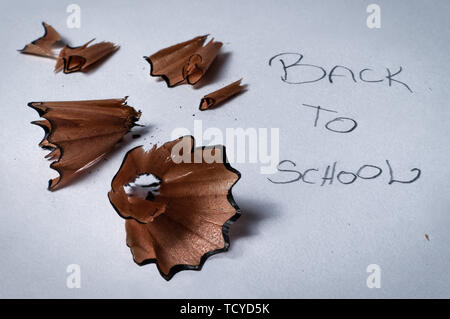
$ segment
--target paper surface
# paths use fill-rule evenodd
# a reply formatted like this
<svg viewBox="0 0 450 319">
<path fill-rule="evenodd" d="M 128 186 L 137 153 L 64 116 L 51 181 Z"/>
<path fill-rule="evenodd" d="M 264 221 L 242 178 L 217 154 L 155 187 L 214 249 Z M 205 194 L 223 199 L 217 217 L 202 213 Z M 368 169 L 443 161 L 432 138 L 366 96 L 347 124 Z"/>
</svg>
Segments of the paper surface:
<svg viewBox="0 0 450 319">
<path fill-rule="evenodd" d="M 1 135 L 0 172 L 2 176 L 0 238 L 0 297 L 121 298 L 186 298 L 450 297 L 450 275 L 448 271 L 450 254 L 449 109 L 449 5 L 448 1 L 379 1 L 381 28 L 369 28 L 367 22 L 369 2 L 353 1 L 266 1 L 227 2 L 223 1 L 76 1 L 81 10 L 80 28 L 67 28 L 67 1 L 13 1 L 0 3 L 2 49 L 0 94 L 2 113 L 0 120 Z M 279 161 L 286 161 L 278 168 L 301 172 L 303 179 L 285 184 L 271 183 L 291 181 L 301 176 L 295 172 L 261 173 L 262 163 L 231 163 L 243 176 L 232 191 L 243 215 L 231 228 L 231 250 L 209 258 L 201 271 L 182 271 L 167 283 L 153 265 L 137 267 L 125 242 L 124 222 L 110 205 L 106 194 L 127 150 L 138 145 L 161 144 L 169 140 L 175 128 L 186 128 L 192 132 L 201 119 L 202 129 L 217 128 L 225 134 L 227 128 L 279 129 Z M 30 122 L 39 118 L 36 112 L 26 106 L 31 101 L 119 98 L 129 95 L 128 104 L 143 112 L 140 123 L 147 125 L 140 137 L 123 144 L 88 174 L 70 186 L 53 193 L 46 190 L 48 180 L 55 176 L 38 145 L 44 131 Z M 149 75 L 149 64 L 142 58 L 170 45 L 207 33 L 224 43 L 221 53 L 208 72 L 203 86 L 195 88 L 186 85 L 171 88 Z M 121 48 L 92 73 L 53 74 L 54 60 L 23 55 L 16 51 L 42 35 L 41 21 L 49 23 L 72 45 L 80 45 L 95 37 L 99 41 L 113 41 Z M 200 112 L 197 105 L 202 96 L 242 77 L 249 90 L 210 112 Z M 66 287 L 72 263 L 80 267 L 81 288 Z M 367 282 L 375 263 L 380 268 L 379 288 L 369 288 Z M 360 171 L 361 176 L 381 175 L 372 179 L 358 178 L 348 186 L 354 175 L 343 173 L 336 179 L 341 171 L 355 173 L 364 165 L 373 165 Z M 334 182 L 323 178 L 336 162 Z M 329 74 L 336 65 L 353 70 L 356 84 L 348 70 L 338 66 L 330 80 Z M 410 184 L 391 182 L 412 180 L 420 169 L 420 177 Z M 309 64 L 284 68 L 298 61 L 300 53 L 303 57 L 297 64 Z M 303 85 L 286 82 L 314 81 Z M 345 129 L 354 129 L 348 133 L 332 132 Z M 330 111 L 322 110 L 317 117 L 317 105 Z"/>
</svg>

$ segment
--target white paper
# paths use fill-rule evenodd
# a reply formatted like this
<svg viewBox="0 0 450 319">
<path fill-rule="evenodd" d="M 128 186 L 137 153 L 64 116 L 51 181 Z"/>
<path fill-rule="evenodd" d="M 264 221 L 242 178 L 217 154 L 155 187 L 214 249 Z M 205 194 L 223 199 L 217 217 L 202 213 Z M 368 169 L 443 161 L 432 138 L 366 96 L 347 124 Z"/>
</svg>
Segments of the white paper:
<svg viewBox="0 0 450 319">
<path fill-rule="evenodd" d="M 450 237 L 449 164 L 449 34 L 449 1 L 376 1 L 380 8 L 381 28 L 369 28 L 367 22 L 369 2 L 359 1 L 93 1 L 76 0 L 80 8 L 80 28 L 67 28 L 67 1 L 2 1 L 0 35 L 2 46 L 0 95 L 2 112 L 0 127 L 2 132 L 0 159 L 2 219 L 0 223 L 0 297 L 121 298 L 310 298 L 320 297 L 369 298 L 396 297 L 450 297 L 449 250 Z M 305 177 L 311 184 L 301 181 L 277 185 L 267 180 L 282 181 L 296 179 L 297 173 L 261 174 L 261 163 L 232 163 L 243 175 L 232 192 L 243 213 L 231 229 L 231 249 L 208 259 L 201 271 L 182 271 L 167 283 L 159 274 L 155 265 L 137 267 L 125 242 L 124 220 L 117 215 L 107 198 L 111 180 L 118 169 L 126 151 L 137 145 L 161 144 L 169 140 L 174 129 L 183 127 L 193 132 L 195 121 L 202 120 L 203 131 L 209 128 L 279 129 L 279 160 L 290 160 L 281 168 L 301 171 L 312 169 Z M 44 131 L 29 123 L 40 118 L 26 103 L 36 101 L 118 98 L 129 95 L 128 104 L 142 111 L 141 123 L 147 126 L 141 137 L 124 144 L 83 178 L 57 192 L 46 191 L 47 181 L 56 175 L 44 158 L 46 152 L 37 147 Z M 204 86 L 197 88 L 185 85 L 169 89 L 166 84 L 149 75 L 150 65 L 141 57 L 201 34 L 209 34 L 224 44 L 222 54 L 211 68 Z M 20 54 L 17 50 L 43 34 L 42 20 L 51 25 L 72 45 L 80 45 L 93 38 L 118 43 L 122 48 L 92 73 L 53 74 L 53 60 Z M 326 69 L 327 77 L 313 83 L 291 84 L 281 81 L 284 74 L 279 57 L 269 61 L 272 57 L 285 52 L 303 54 L 301 62 Z M 241 78 L 249 90 L 213 111 L 200 112 L 197 107 L 202 96 Z M 336 181 L 320 186 L 327 167 L 336 162 L 336 174 L 343 171 L 356 173 L 362 165 L 374 165 L 382 169 L 381 175 L 371 180 L 358 178 L 348 186 Z M 322 74 L 318 67 L 289 67 L 287 80 L 291 82 L 309 80 Z M 337 117 L 348 117 L 358 123 L 351 133 L 334 133 L 324 126 Z M 80 265 L 81 288 L 67 288 L 67 266 Z M 380 288 L 368 288 L 368 265 L 380 266 Z M 335 65 L 345 66 L 355 72 L 356 84 L 342 68 L 334 72 L 348 76 L 327 78 Z M 395 180 L 409 180 L 420 170 L 421 176 L 411 184 L 389 183 L 391 178 L 386 160 L 391 164 Z M 392 78 L 408 85 L 388 81 L 386 67 L 394 73 L 402 66 L 402 72 Z M 336 112 L 321 111 L 315 127 L 316 109 L 302 104 L 322 107 Z M 369 83 L 360 81 L 359 72 L 367 67 L 374 71 L 363 71 L 363 79 L 383 82 Z M 295 63 L 294 55 L 283 55 L 285 64 Z M 328 124 L 330 128 L 343 127 L 335 124 L 352 124 L 347 121 Z M 361 173 L 372 175 L 378 170 L 372 167 Z M 343 174 L 339 176 L 345 181 L 353 176 Z"/>
</svg>

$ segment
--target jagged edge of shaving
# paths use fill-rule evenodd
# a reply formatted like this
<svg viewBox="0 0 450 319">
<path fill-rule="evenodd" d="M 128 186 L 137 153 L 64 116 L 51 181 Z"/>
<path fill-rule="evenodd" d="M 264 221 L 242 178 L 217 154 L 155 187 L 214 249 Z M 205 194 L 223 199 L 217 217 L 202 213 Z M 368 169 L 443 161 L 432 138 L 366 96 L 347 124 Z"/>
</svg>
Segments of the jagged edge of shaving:
<svg viewBox="0 0 450 319">
<path fill-rule="evenodd" d="M 167 87 L 172 88 L 178 85 L 187 79 L 185 79 L 183 76 L 183 80 L 177 82 L 171 85 L 170 82 L 170 80 L 165 74 L 157 75 L 153 73 L 153 68 L 154 70 L 153 64 L 150 58 L 150 56 L 143 56 L 143 57 L 150 65 L 150 75 L 154 77 L 161 77 L 165 82 L 167 86 Z"/>
<path fill-rule="evenodd" d="M 25 44 L 23 48 L 16 51 L 22 52 L 23 52 L 23 50 L 30 44 L 34 44 L 35 46 L 35 43 L 39 40 L 44 39 L 48 32 L 47 31 L 46 25 L 45 27 L 45 22 L 43 22 L 41 23 L 44 28 L 44 35 L 34 40 L 27 44 Z"/>
<path fill-rule="evenodd" d="M 40 124 L 39 121 L 33 121 L 29 123 L 36 125 L 40 127 L 44 130 L 44 137 L 39 144 L 46 140 L 51 144 L 56 146 L 55 148 L 42 146 L 40 147 L 47 150 L 53 151 L 57 149 L 60 153 L 60 156 L 54 161 L 50 164 L 50 168 L 54 170 L 58 173 L 59 177 L 58 181 L 52 185 L 53 178 L 48 181 L 48 190 L 52 192 L 61 181 L 63 177 L 63 173 L 58 169 L 53 166 L 60 161 L 64 154 L 64 150 L 58 144 L 51 141 L 50 139 L 52 135 L 53 131 L 54 123 L 49 119 L 44 119 L 50 123 L 50 130 L 45 126 Z M 37 111 L 40 117 L 43 117 L 48 111 L 43 111 L 33 105 L 33 104 L 37 104 L 42 105 L 46 102 L 39 101 L 41 102 L 30 102 L 26 105 Z M 127 100 L 128 96 L 124 97 L 123 105 L 127 107 Z M 137 112 L 140 113 L 140 111 Z"/>
</svg>

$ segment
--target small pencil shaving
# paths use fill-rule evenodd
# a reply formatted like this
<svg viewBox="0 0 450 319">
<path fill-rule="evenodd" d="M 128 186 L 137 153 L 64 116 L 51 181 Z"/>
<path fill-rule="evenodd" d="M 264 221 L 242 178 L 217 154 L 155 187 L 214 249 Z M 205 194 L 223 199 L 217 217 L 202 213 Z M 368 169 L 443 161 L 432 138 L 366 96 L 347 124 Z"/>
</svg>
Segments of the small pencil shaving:
<svg viewBox="0 0 450 319">
<path fill-rule="evenodd" d="M 199 108 L 202 111 L 212 108 L 216 107 L 230 98 L 241 92 L 245 88 L 241 84 L 242 79 L 239 80 L 228 85 L 203 97 L 201 100 Z"/>
<path fill-rule="evenodd" d="M 88 71 L 95 63 L 99 62 L 116 51 L 119 47 L 110 42 L 102 42 L 88 46 L 94 40 L 92 40 L 81 46 L 75 47 L 71 47 L 66 44 L 59 52 L 59 54 L 55 54 L 52 48 L 57 42 L 61 42 L 61 38 L 57 31 L 51 26 L 43 22 L 42 24 L 44 28 L 45 32 L 43 36 L 26 45 L 20 52 L 26 54 L 31 54 L 56 59 L 55 72 L 63 71 L 65 74 L 81 71 Z"/>
<path fill-rule="evenodd" d="M 223 44 L 212 39 L 205 45 L 204 44 L 208 35 L 196 37 L 192 39 L 169 47 L 161 50 L 145 58 L 151 66 L 150 76 L 163 77 L 169 88 L 181 84 L 195 84 L 202 78 L 216 57 Z"/>
<path fill-rule="evenodd" d="M 81 46 L 73 48 L 66 45 L 60 52 L 55 67 L 55 72 L 63 71 L 66 74 L 79 71 L 84 71 L 86 70 L 95 63 L 98 62 L 116 51 L 119 47 L 110 42 L 102 42 L 88 46 L 94 40 L 92 40 Z"/>
<path fill-rule="evenodd" d="M 44 29 L 44 35 L 28 44 L 22 49 L 18 51 L 25 54 L 28 54 L 40 56 L 53 58 L 57 59 L 57 55 L 52 50 L 53 45 L 62 40 L 57 31 L 51 26 L 42 21 Z"/>
</svg>

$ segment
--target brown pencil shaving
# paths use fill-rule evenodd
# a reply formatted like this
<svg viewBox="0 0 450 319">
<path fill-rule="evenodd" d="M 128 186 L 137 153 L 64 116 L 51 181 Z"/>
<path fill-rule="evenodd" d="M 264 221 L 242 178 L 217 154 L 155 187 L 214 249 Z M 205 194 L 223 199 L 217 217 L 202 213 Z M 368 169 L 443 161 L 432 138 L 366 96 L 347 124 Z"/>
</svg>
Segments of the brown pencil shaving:
<svg viewBox="0 0 450 319">
<path fill-rule="evenodd" d="M 54 71 L 55 73 L 66 69 L 74 69 L 76 64 L 77 60 L 85 60 L 78 57 L 80 56 L 76 54 L 78 54 L 84 50 L 94 39 L 93 39 L 81 46 L 72 48 L 66 45 L 66 46 L 62 48 L 57 59 Z M 71 58 L 71 63 L 67 63 L 68 61 L 68 57 L 73 57 L 73 62 Z M 78 65 L 82 64 L 82 61 L 78 61 Z"/>
<path fill-rule="evenodd" d="M 150 74 L 153 76 L 163 76 L 170 87 L 180 83 L 184 80 L 183 75 L 180 71 L 185 65 L 186 58 L 194 54 L 199 49 L 202 47 L 208 35 L 203 36 L 199 36 L 185 42 L 177 44 L 159 51 L 148 57 L 143 57 L 151 64 L 151 70 Z"/>
<path fill-rule="evenodd" d="M 126 242 L 132 253 L 134 261 L 140 265 L 155 263 L 161 275 L 168 281 L 178 271 L 189 269 L 198 271 L 209 256 L 227 250 L 229 246 L 228 232 L 231 225 L 240 215 L 240 211 L 233 198 L 231 190 L 240 177 L 240 173 L 231 167 L 227 161 L 224 146 L 194 147 L 194 137 L 186 136 L 146 151 L 140 146 L 131 150 L 126 154 L 122 164 L 112 181 L 111 190 L 108 194 L 110 202 L 120 216 L 126 219 L 125 225 L 127 236 Z M 159 182 L 144 186 L 150 189 L 146 197 L 131 196 L 123 188 L 143 175 L 152 175 Z M 204 160 L 209 155 L 219 160 L 214 161 Z"/>
<path fill-rule="evenodd" d="M 81 46 L 72 48 L 72 47 L 66 45 L 60 52 L 55 67 L 55 72 L 62 71 L 67 74 L 79 71 L 86 71 L 91 66 L 115 52 L 119 47 L 110 42 L 102 42 L 88 46 L 94 40 L 92 40 Z"/>
<path fill-rule="evenodd" d="M 204 46 L 203 45 L 208 35 L 196 37 L 188 41 L 177 44 L 159 51 L 145 58 L 151 66 L 150 76 L 161 76 L 166 82 L 169 87 L 187 83 L 194 84 L 198 82 L 206 72 L 222 47 L 222 43 L 212 40 Z"/>
<path fill-rule="evenodd" d="M 239 80 L 228 85 L 203 97 L 201 100 L 199 108 L 202 111 L 212 108 L 216 107 L 233 96 L 239 94 L 246 87 L 241 84 L 242 79 Z"/>
<path fill-rule="evenodd" d="M 50 25 L 49 25 L 44 22 L 42 22 L 45 31 L 43 36 L 33 41 L 29 44 L 25 45 L 26 46 L 22 49 L 18 51 L 22 53 L 34 55 L 53 58 L 57 58 L 57 55 L 53 52 L 52 47 L 55 43 L 61 41 L 61 38 L 57 31 Z"/>
<path fill-rule="evenodd" d="M 215 58 L 219 52 L 223 44 L 212 39 L 208 44 L 198 50 L 195 54 L 191 56 L 183 69 L 183 75 L 189 84 L 193 84 L 197 83 L 206 72 Z"/>
<path fill-rule="evenodd" d="M 111 151 L 114 147 L 132 127 L 136 125 L 141 113 L 126 104 L 126 98 L 121 99 L 113 99 L 78 101 L 46 102 L 32 102 L 27 105 L 35 109 L 44 120 L 31 122 L 45 129 L 45 136 L 38 146 L 51 151 L 45 158 L 55 161 L 49 165 L 58 172 L 59 176 L 49 181 L 48 189 L 52 191 L 64 186 L 74 179 L 77 175 L 100 160 L 106 154 Z"/>
</svg>

